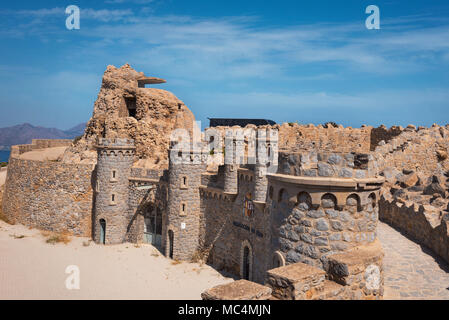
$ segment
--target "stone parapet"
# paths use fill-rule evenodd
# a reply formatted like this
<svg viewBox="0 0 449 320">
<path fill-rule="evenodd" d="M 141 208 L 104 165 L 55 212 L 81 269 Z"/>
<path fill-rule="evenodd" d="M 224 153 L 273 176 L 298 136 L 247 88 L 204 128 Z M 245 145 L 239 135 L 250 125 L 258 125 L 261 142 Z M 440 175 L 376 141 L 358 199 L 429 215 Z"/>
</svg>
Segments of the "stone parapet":
<svg viewBox="0 0 449 320">
<path fill-rule="evenodd" d="M 389 195 L 385 194 L 380 198 L 379 205 L 379 219 L 400 230 L 409 237 L 421 244 L 429 248 L 436 254 L 449 263 L 449 214 L 446 212 L 437 213 L 426 210 L 426 206 L 420 205 L 416 205 L 412 202 L 404 203 L 398 201 Z M 435 213 L 442 216 L 435 217 Z"/>
<path fill-rule="evenodd" d="M 274 297 L 283 300 L 302 300 L 309 299 L 323 289 L 325 277 L 325 271 L 303 263 L 297 263 L 274 269 L 267 271 L 266 285 L 272 289 L 272 293 Z"/>
<path fill-rule="evenodd" d="M 379 172 L 378 165 L 373 154 L 369 152 L 364 153 L 346 152 L 325 152 L 313 150 L 314 151 L 290 152 L 279 152 L 278 163 L 278 173 L 283 174 L 296 176 L 319 177 L 332 177 L 348 179 L 353 178 L 367 178 L 377 176 Z"/>
<path fill-rule="evenodd" d="M 378 240 L 373 243 L 365 246 L 360 246 L 342 253 L 335 254 L 328 256 L 325 266 L 330 280 L 345 286 L 345 294 L 348 298 L 353 300 L 368 299 L 380 299 L 383 295 L 383 251 Z"/>
<path fill-rule="evenodd" d="M 69 146 L 72 144 L 72 140 L 68 139 L 33 139 L 31 144 L 17 145 L 11 146 L 11 151 L 10 153 L 11 157 L 17 157 L 24 153 L 40 149 Z"/>
</svg>

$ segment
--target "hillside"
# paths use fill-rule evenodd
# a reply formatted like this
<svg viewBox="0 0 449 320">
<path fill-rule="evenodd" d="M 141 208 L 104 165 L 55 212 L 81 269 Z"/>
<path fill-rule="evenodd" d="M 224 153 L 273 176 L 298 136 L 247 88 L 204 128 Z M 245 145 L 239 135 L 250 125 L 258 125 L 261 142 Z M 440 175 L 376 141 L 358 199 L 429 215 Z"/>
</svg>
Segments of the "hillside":
<svg viewBox="0 0 449 320">
<path fill-rule="evenodd" d="M 18 125 L 4 128 L 0 128 L 0 150 L 5 149 L 9 149 L 10 146 L 14 145 L 31 143 L 31 139 L 72 139 L 84 133 L 85 123 L 80 124 L 74 127 L 67 130 L 62 130 L 54 128 L 47 128 L 39 126 L 34 126 L 28 123 Z"/>
</svg>

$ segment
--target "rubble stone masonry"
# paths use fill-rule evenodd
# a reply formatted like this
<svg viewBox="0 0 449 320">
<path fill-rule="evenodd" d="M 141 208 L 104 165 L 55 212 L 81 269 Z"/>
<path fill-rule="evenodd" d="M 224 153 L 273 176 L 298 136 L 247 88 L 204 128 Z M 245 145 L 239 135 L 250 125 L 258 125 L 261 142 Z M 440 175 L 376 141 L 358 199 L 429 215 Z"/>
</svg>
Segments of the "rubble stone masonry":
<svg viewBox="0 0 449 320">
<path fill-rule="evenodd" d="M 8 220 L 35 228 L 57 232 L 68 232 L 74 235 L 91 237 L 91 226 L 93 191 L 92 172 L 94 168 L 90 165 L 82 164 L 70 165 L 58 162 L 24 160 L 11 156 L 8 167 L 2 210 Z"/>
</svg>

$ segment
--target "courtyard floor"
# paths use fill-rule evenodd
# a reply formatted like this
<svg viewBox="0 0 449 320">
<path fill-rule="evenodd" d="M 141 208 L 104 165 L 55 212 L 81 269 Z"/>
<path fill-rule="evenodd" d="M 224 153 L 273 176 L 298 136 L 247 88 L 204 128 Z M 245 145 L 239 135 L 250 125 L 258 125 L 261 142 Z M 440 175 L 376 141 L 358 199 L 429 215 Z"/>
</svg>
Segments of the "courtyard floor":
<svg viewBox="0 0 449 320">
<path fill-rule="evenodd" d="M 85 246 L 89 240 L 85 238 L 72 238 L 69 244 L 48 244 L 40 231 L 17 225 L 12 226 L 0 221 L 0 299 L 179 299 L 200 299 L 201 292 L 216 285 L 233 281 L 208 266 L 189 263 L 178 264 L 164 257 L 152 245 L 140 245 L 126 244 L 115 246 L 98 246 L 91 242 Z M 384 249 L 385 299 L 442 299 L 449 300 L 449 266 L 420 246 L 386 224 L 379 221 L 378 236 Z M 76 265 L 80 271 L 80 289 L 68 290 L 65 284 L 70 275 L 65 272 L 68 265 Z"/>
<path fill-rule="evenodd" d="M 384 299 L 440 299 L 449 300 L 449 268 L 446 263 L 429 252 L 428 248 L 424 248 L 407 238 L 396 230 L 384 223 L 379 222 L 378 229 L 378 237 L 382 244 L 385 254 L 384 262 L 385 288 Z"/>
<path fill-rule="evenodd" d="M 0 221 L 0 300 L 7 299 L 154 299 L 161 300 L 182 299 L 191 300 L 200 299 L 203 291 L 217 285 L 233 281 L 231 278 L 226 278 L 209 266 L 189 263 L 177 263 L 164 257 L 151 245 L 136 246 L 132 244 L 126 244 L 114 246 L 101 246 L 91 243 L 87 247 L 88 238 L 73 238 L 67 245 L 60 243 L 54 245 L 46 243 L 46 238 L 37 230 L 29 229 L 21 225 L 12 226 Z M 67 290 L 65 280 L 75 273 L 66 274 L 66 268 L 71 265 L 78 266 L 80 273 L 80 289 Z"/>
</svg>

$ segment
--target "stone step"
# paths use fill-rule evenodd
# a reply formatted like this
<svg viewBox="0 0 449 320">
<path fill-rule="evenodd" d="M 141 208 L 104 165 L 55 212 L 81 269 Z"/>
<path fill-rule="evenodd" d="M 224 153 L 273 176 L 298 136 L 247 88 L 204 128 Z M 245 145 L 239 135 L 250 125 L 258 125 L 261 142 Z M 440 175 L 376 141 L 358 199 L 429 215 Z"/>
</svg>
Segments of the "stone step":
<svg viewBox="0 0 449 320">
<path fill-rule="evenodd" d="M 325 280 L 323 285 L 323 289 L 315 294 L 311 299 L 312 300 L 332 300 L 341 299 L 345 288 L 344 286 L 337 283 L 333 281 L 327 280 Z"/>
</svg>

